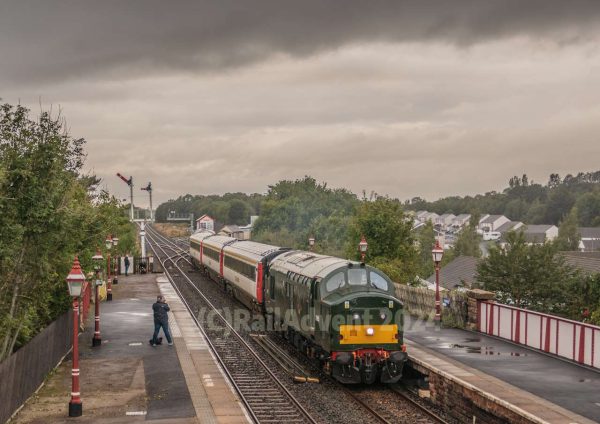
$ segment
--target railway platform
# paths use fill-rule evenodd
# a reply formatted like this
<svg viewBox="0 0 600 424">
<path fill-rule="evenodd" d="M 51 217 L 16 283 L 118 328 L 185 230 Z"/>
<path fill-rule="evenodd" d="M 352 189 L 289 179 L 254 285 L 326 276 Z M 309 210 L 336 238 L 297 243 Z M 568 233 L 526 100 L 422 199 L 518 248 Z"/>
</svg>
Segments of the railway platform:
<svg viewBox="0 0 600 424">
<path fill-rule="evenodd" d="M 557 423 L 587 423 L 600 422 L 600 372 L 480 333 L 450 328 L 436 328 L 433 323 L 415 319 L 407 315 L 405 319 L 405 335 L 411 359 L 417 368 L 424 368 L 455 382 L 460 386 L 470 388 L 479 393 L 490 402 L 497 402 L 536 422 Z"/>
<path fill-rule="evenodd" d="M 102 346 L 91 348 L 94 316 L 90 316 L 86 331 L 80 334 L 80 361 L 83 416 L 75 419 L 79 422 L 116 423 L 138 421 L 152 421 L 178 424 L 199 423 L 248 423 L 247 418 L 234 392 L 215 361 L 191 317 L 165 278 L 157 274 L 145 274 L 119 278 L 119 285 L 113 285 L 113 302 L 102 302 L 101 309 Z M 71 361 L 68 357 L 47 380 L 44 386 L 25 405 L 13 419 L 13 423 L 60 423 L 68 421 L 68 405 L 71 388 Z M 158 294 L 164 294 L 171 309 L 169 322 L 175 346 L 168 346 L 166 342 L 153 348 L 149 343 L 153 329 L 152 305 Z"/>
</svg>

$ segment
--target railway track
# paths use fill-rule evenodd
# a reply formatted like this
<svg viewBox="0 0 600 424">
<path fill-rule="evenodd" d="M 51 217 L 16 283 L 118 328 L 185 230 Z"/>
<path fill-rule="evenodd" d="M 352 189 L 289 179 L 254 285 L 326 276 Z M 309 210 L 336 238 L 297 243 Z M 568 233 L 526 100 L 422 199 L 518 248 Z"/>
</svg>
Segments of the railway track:
<svg viewBox="0 0 600 424">
<path fill-rule="evenodd" d="M 251 418 L 257 423 L 316 423 L 307 410 L 302 406 L 269 368 L 245 339 L 233 328 L 222 314 L 196 286 L 179 264 L 181 260 L 190 263 L 187 253 L 151 228 L 147 226 L 147 236 L 151 249 L 162 264 L 166 274 L 183 302 L 190 312 L 203 336 L 244 404 Z M 214 313 L 211 325 L 205 320 L 206 314 L 197 317 L 181 292 L 181 285 L 186 285 L 197 292 L 199 300 Z M 219 328 L 215 329 L 216 320 Z"/>
<path fill-rule="evenodd" d="M 178 284 L 184 284 L 195 292 L 210 309 L 216 311 L 224 326 L 228 328 L 231 337 L 223 337 L 223 331 L 207 331 L 204 323 L 195 318 L 197 324 L 246 407 L 251 412 L 255 408 L 258 415 L 251 414 L 253 419 L 257 422 L 316 422 L 272 372 L 254 349 L 227 321 L 186 274 L 179 263 L 184 262 L 191 267 L 187 249 L 189 245 L 183 240 L 171 240 L 150 227 L 146 227 L 148 238 L 151 248 L 159 258 L 169 278 L 182 300 L 194 317 L 194 312 L 182 294 Z M 359 392 L 332 381 L 371 417 L 370 421 L 381 423 L 391 423 L 401 421 L 408 423 L 438 423 L 447 424 L 448 422 L 422 405 L 400 388 L 390 386 L 362 388 Z M 309 377 L 305 370 L 297 368 L 297 363 L 292 357 L 286 358 L 285 352 L 274 344 L 267 335 L 249 335 L 288 375 L 294 374 Z M 267 407 L 272 401 L 276 405 L 286 405 L 277 419 L 274 415 L 261 416 L 272 407 Z M 259 372 L 269 374 L 269 377 L 261 377 L 258 383 L 256 379 L 257 368 Z M 168 266 L 169 262 L 176 269 L 176 273 L 172 272 Z M 270 397 L 261 397 L 265 389 Z M 269 378 L 275 378 L 277 385 L 270 382 Z M 284 391 L 274 390 L 274 386 L 281 387 Z M 229 343 L 233 335 L 236 344 Z M 293 412 L 297 408 L 305 413 Z"/>
</svg>

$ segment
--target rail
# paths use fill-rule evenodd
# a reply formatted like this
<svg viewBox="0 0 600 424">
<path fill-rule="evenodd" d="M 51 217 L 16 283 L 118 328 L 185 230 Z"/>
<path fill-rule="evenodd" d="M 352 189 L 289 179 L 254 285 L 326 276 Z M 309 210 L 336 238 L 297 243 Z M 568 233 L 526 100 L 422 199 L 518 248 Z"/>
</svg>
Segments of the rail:
<svg viewBox="0 0 600 424">
<path fill-rule="evenodd" d="M 162 263 L 165 273 L 184 304 L 189 311 L 197 326 L 253 420 L 257 423 L 268 422 L 303 422 L 316 423 L 305 408 L 299 403 L 288 389 L 284 386 L 254 350 L 214 306 L 210 301 L 194 284 L 178 264 L 182 259 L 189 262 L 186 257 L 187 252 L 147 226 L 147 239 L 152 250 Z M 196 291 L 202 301 L 212 310 L 215 318 L 219 319 L 228 331 L 212 331 L 205 326 L 193 312 L 166 264 L 169 261 L 178 271 L 177 277 L 186 280 L 189 288 Z M 166 258 L 162 259 L 158 253 L 159 248 Z M 175 254 L 168 254 L 165 249 L 171 250 Z"/>
</svg>

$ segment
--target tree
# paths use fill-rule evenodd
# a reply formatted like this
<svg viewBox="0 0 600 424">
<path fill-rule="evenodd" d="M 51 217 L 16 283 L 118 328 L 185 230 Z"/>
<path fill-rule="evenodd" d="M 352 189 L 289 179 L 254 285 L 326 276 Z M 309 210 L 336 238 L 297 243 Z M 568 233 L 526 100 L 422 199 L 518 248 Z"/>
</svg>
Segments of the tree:
<svg viewBox="0 0 600 424">
<path fill-rule="evenodd" d="M 270 188 L 261 206 L 261 215 L 255 225 L 252 237 L 258 241 L 269 242 L 288 247 L 305 249 L 310 235 L 315 236 L 319 249 L 329 249 L 320 251 L 329 254 L 342 252 L 347 238 L 331 238 L 332 234 L 345 234 L 349 220 L 347 218 L 353 214 L 358 201 L 354 194 L 344 189 L 329 189 L 325 183 L 317 183 L 314 178 L 308 176 L 294 181 L 282 180 Z M 345 228 L 334 228 L 326 229 L 327 225 L 341 225 Z M 319 234 L 313 233 L 318 230 Z"/>
<path fill-rule="evenodd" d="M 66 124 L 60 116 L 55 118 L 45 111 L 36 120 L 30 119 L 28 108 L 5 104 L 0 106 L 0 229 L 0 323 L 0 361 L 7 356 L 68 308 L 70 301 L 65 287 L 64 276 L 68 273 L 75 254 L 79 254 L 83 269 L 91 269 L 91 257 L 96 247 L 101 246 L 107 234 L 118 232 L 126 247 L 128 235 L 135 232 L 114 198 L 105 193 L 96 194 L 93 190 L 99 180 L 94 176 L 79 176 L 84 157 L 84 140 L 71 137 L 66 130 Z M 124 221 L 128 231 L 118 228 Z"/>
<path fill-rule="evenodd" d="M 482 255 L 479 246 L 481 239 L 476 231 L 479 220 L 479 214 L 472 214 L 469 223 L 459 234 L 454 247 L 454 252 L 455 256 L 470 256 L 478 258 Z"/>
<path fill-rule="evenodd" d="M 564 218 L 559 227 L 559 232 L 555 243 L 557 250 L 568 251 L 574 251 L 578 250 L 580 238 L 581 238 L 578 228 L 578 212 L 577 207 L 573 207 L 567 216 Z"/>
<path fill-rule="evenodd" d="M 583 226 L 600 226 L 600 191 L 596 190 L 593 192 L 589 192 L 582 195 L 576 202 L 579 218 L 579 223 Z"/>
<path fill-rule="evenodd" d="M 347 252 L 348 256 L 359 260 L 360 255 L 357 249 L 361 236 L 365 237 L 369 245 L 366 258 L 373 265 L 379 267 L 397 281 L 404 283 L 414 280 L 418 272 L 419 259 L 412 230 L 412 221 L 404 215 L 400 202 L 386 197 L 378 197 L 373 201 L 363 199 L 350 223 Z"/>
<path fill-rule="evenodd" d="M 566 283 L 572 280 L 574 271 L 564 264 L 562 257 L 555 255 L 556 251 L 550 242 L 543 245 L 528 245 L 522 232 L 513 232 L 507 233 L 506 248 L 492 247 L 489 252 L 489 256 L 481 261 L 478 266 L 478 281 L 483 283 L 485 289 L 496 293 L 496 297 L 502 302 L 541 311 L 552 312 L 557 310 L 557 305 L 564 304 Z"/>
<path fill-rule="evenodd" d="M 233 224 L 240 225 L 248 223 L 248 218 L 250 214 L 250 209 L 249 205 L 245 202 L 239 199 L 233 199 L 229 204 L 228 219 L 228 223 Z"/>
</svg>

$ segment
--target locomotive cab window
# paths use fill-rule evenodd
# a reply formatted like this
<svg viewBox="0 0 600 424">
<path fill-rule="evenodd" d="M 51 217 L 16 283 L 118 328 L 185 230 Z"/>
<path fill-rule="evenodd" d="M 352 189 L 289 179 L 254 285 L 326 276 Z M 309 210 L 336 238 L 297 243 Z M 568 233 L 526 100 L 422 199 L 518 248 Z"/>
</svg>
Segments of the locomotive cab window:
<svg viewBox="0 0 600 424">
<path fill-rule="evenodd" d="M 371 285 L 381 290 L 387 291 L 388 289 L 388 283 L 383 276 L 375 272 L 371 271 L 369 274 Z"/>
<path fill-rule="evenodd" d="M 326 287 L 327 292 L 331 292 L 344 286 L 346 280 L 344 271 L 340 271 L 332 276 L 327 280 Z"/>
<path fill-rule="evenodd" d="M 367 286 L 367 274 L 366 269 L 362 268 L 357 268 L 353 269 L 348 269 L 348 283 L 351 285 L 356 285 Z"/>
</svg>

